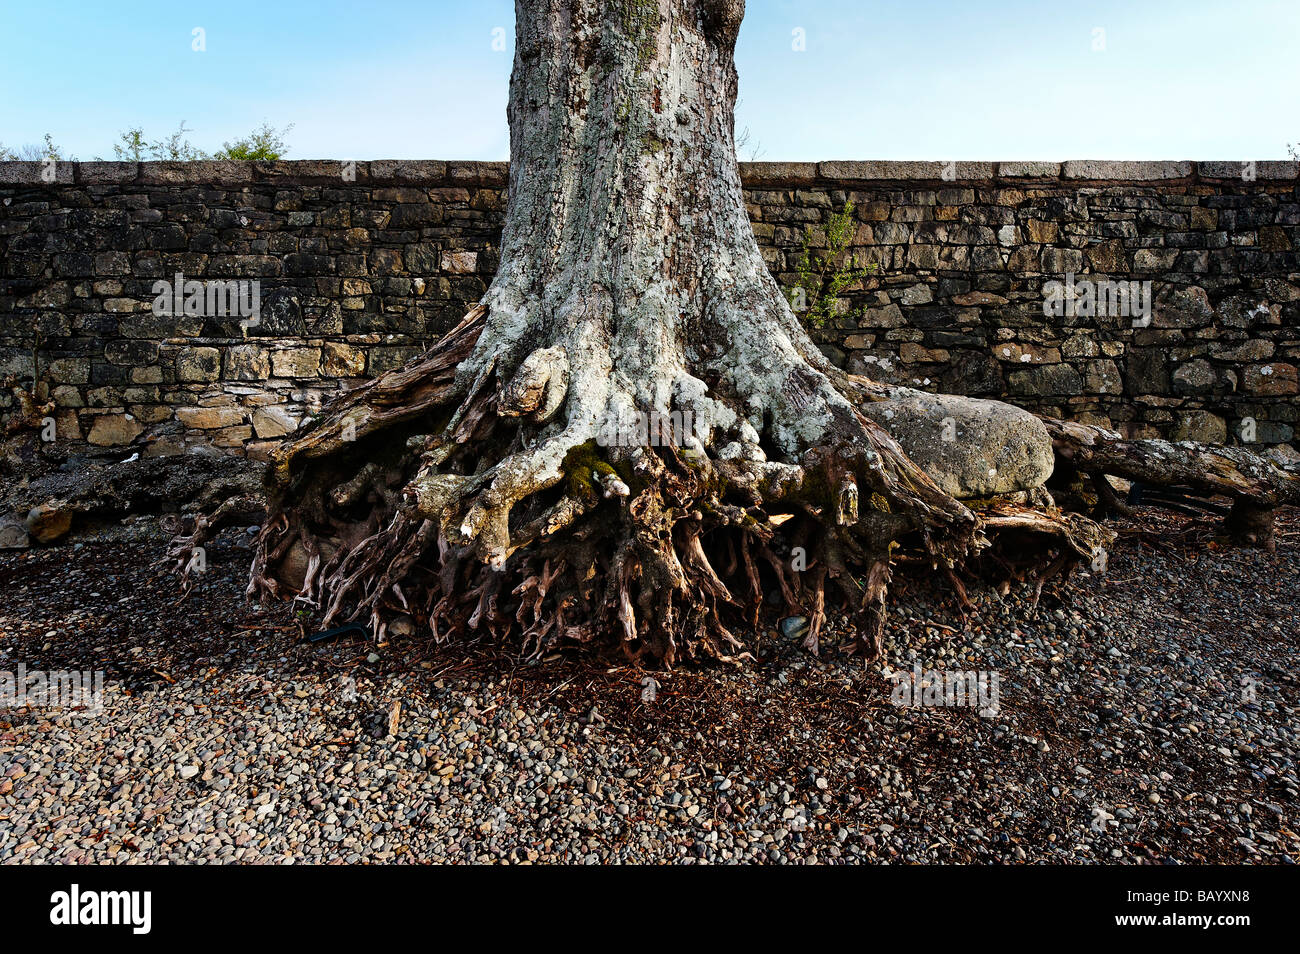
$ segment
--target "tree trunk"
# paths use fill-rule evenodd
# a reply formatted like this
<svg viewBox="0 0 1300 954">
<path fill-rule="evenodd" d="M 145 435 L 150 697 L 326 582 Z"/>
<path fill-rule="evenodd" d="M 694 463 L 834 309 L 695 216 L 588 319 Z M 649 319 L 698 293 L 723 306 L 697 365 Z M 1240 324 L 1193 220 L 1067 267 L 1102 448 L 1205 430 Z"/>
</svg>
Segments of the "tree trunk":
<svg viewBox="0 0 1300 954">
<path fill-rule="evenodd" d="M 379 636 L 396 616 L 443 639 L 470 629 L 515 634 L 528 651 L 613 634 L 632 656 L 669 664 L 683 654 L 733 659 L 745 648 L 729 627 L 753 626 L 768 588 L 815 606 L 810 641 L 817 639 L 825 580 L 835 581 L 861 609 L 873 647 L 881 630 L 891 542 L 905 531 L 919 530 L 934 560 L 951 565 L 972 537 L 977 519 L 966 507 L 946 495 L 840 392 L 851 384 L 810 342 L 764 264 L 746 214 L 734 148 L 735 42 L 743 11 L 742 0 L 518 0 L 516 50 L 509 105 L 512 165 L 500 268 L 482 303 L 428 355 L 337 400 L 315 426 L 281 449 L 270 469 L 270 516 L 261 537 L 249 592 L 302 598 L 323 608 L 326 620 L 369 613 Z M 803 561 L 777 549 L 778 539 L 804 542 Z M 806 595 L 795 567 L 817 568 Z"/>
<path fill-rule="evenodd" d="M 862 651 L 879 653 L 893 549 L 902 541 L 963 592 L 953 569 L 968 551 L 1003 533 L 1015 538 L 1020 573 L 1030 552 L 1036 579 L 1094 555 L 1110 538 L 1091 521 L 1002 502 L 981 516 L 942 491 L 859 406 L 882 398 L 882 388 L 834 369 L 807 337 L 763 262 L 746 213 L 732 138 L 737 79 L 732 59 L 743 0 L 516 0 L 517 44 L 510 93 L 511 179 L 499 270 L 483 301 L 424 357 L 342 396 L 277 453 L 268 471 L 269 515 L 259 540 L 249 593 L 298 598 L 321 608 L 325 622 L 368 616 L 376 633 L 423 631 L 440 640 L 475 632 L 513 639 L 529 654 L 570 643 L 613 642 L 637 660 L 667 665 L 684 656 L 738 660 L 770 594 L 811 619 L 806 645 L 817 647 L 830 585 L 857 616 Z"/>
</svg>

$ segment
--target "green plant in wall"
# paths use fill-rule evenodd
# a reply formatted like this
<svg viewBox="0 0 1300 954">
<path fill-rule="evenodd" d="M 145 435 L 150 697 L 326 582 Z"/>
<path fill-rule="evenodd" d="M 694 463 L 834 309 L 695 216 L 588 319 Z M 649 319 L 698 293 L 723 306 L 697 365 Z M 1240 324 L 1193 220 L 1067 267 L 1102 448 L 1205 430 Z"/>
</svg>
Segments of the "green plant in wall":
<svg viewBox="0 0 1300 954">
<path fill-rule="evenodd" d="M 285 138 L 293 128 L 292 123 L 279 130 L 265 122 L 246 136 L 231 142 L 227 142 L 213 156 L 217 159 L 242 160 L 277 160 L 283 158 L 289 150 Z"/>
<path fill-rule="evenodd" d="M 826 244 L 824 249 L 814 248 L 815 230 L 810 226 L 805 229 L 801 255 L 797 268 L 798 282 L 788 295 L 792 307 L 808 328 L 822 328 L 836 313 L 836 303 L 842 292 L 879 268 L 876 262 L 862 268 L 851 268 L 849 247 L 856 233 L 854 206 L 850 200 L 839 213 L 832 213 L 825 227 Z"/>
</svg>

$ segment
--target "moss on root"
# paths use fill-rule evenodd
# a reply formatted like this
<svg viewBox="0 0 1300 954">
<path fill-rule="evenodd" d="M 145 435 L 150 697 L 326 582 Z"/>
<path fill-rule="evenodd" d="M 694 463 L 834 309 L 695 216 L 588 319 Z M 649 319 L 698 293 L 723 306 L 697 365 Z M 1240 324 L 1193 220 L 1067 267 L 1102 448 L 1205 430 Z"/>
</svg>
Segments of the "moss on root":
<svg viewBox="0 0 1300 954">
<path fill-rule="evenodd" d="M 571 448 L 563 459 L 561 467 L 569 494 L 578 499 L 600 498 L 602 492 L 594 479 L 600 476 L 623 476 L 612 464 L 602 458 L 599 453 L 599 444 L 593 439 Z"/>
</svg>

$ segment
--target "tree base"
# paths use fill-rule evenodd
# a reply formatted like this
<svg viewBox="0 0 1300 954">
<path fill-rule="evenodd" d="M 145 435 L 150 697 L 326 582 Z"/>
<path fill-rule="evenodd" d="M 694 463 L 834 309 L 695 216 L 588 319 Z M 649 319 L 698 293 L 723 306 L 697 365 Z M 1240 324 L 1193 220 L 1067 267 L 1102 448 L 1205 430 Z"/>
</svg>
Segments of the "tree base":
<svg viewBox="0 0 1300 954">
<path fill-rule="evenodd" d="M 259 597 L 293 598 L 319 608 L 324 626 L 367 617 L 378 640 L 392 631 L 424 633 L 438 642 L 488 634 L 533 657 L 567 644 L 614 650 L 643 666 L 671 666 L 684 659 L 741 662 L 750 656 L 745 633 L 757 627 L 769 593 L 777 593 L 785 614 L 809 617 L 804 646 L 816 653 L 829 603 L 850 607 L 859 635 L 856 649 L 869 658 L 880 654 L 888 587 L 895 559 L 902 554 L 938 570 L 965 603 L 960 571 L 970 556 L 988 549 L 997 573 L 1037 584 L 1103 552 L 1112 535 L 1085 518 L 1007 501 L 989 501 L 978 513 L 940 491 L 883 430 L 859 414 L 851 438 L 808 448 L 796 464 L 768 462 L 762 452 L 676 446 L 662 433 L 637 446 L 604 446 L 592 439 L 564 444 L 557 477 L 543 472 L 555 444 L 525 419 L 549 402 L 544 360 L 525 361 L 519 374 L 489 388 L 490 374 L 458 388 L 454 372 L 473 347 L 483 324 L 478 308 L 424 357 L 338 398 L 318 421 L 277 452 L 268 470 L 269 515 L 260 537 L 248 592 Z"/>
</svg>

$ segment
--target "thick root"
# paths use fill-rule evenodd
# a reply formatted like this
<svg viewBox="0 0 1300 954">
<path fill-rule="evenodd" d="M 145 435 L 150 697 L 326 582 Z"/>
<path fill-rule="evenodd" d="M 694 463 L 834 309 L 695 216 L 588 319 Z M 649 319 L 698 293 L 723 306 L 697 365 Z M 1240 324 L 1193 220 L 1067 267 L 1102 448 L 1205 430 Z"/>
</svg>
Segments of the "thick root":
<svg viewBox="0 0 1300 954">
<path fill-rule="evenodd" d="M 1300 505 L 1300 474 L 1283 468 L 1243 448 L 1157 440 L 1127 440 L 1114 432 L 1095 426 L 1043 417 L 1059 459 L 1073 470 L 1096 478 L 1101 506 L 1118 509 L 1104 477 L 1109 475 L 1156 487 L 1184 487 L 1210 495 L 1225 495 L 1233 500 L 1233 508 L 1225 523 L 1225 530 L 1234 543 L 1272 549 L 1273 510 L 1280 505 Z"/>
<path fill-rule="evenodd" d="M 265 502 L 257 495 L 248 494 L 231 497 L 223 501 L 211 513 L 203 513 L 194 518 L 193 525 L 189 532 L 183 532 L 183 523 L 177 519 L 174 529 L 176 534 L 169 543 L 163 563 L 174 567 L 181 577 L 185 594 L 193 587 L 194 575 L 206 571 L 206 545 L 228 526 L 248 526 L 259 522 L 265 517 Z"/>
</svg>

